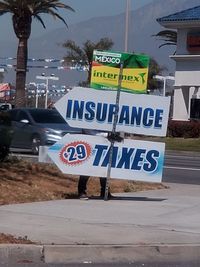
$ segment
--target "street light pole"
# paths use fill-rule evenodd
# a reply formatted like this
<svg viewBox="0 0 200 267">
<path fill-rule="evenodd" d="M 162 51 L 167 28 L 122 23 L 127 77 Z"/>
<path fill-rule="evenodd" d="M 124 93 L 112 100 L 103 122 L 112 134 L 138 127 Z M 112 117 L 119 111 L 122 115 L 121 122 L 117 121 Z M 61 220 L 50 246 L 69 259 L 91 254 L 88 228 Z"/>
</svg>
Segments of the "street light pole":
<svg viewBox="0 0 200 267">
<path fill-rule="evenodd" d="M 48 92 L 49 84 L 49 80 L 47 77 L 46 82 L 46 88 L 45 101 L 45 108 L 47 108 L 48 104 Z"/>
<path fill-rule="evenodd" d="M 128 50 L 128 40 L 129 24 L 129 14 L 130 4 L 130 0 L 126 0 L 126 16 L 125 31 L 125 52 L 129 51 Z"/>
<path fill-rule="evenodd" d="M 48 100 L 48 94 L 49 80 L 59 80 L 59 77 L 54 76 L 54 74 L 51 74 L 51 76 L 45 76 L 45 74 L 40 75 L 42 76 L 36 76 L 36 80 L 37 79 L 45 80 L 46 82 L 46 87 L 45 102 L 45 108 L 47 108 Z"/>
<path fill-rule="evenodd" d="M 152 77 L 155 79 L 164 81 L 163 82 L 163 96 L 167 95 L 166 94 L 166 81 L 169 80 L 173 80 L 174 82 L 175 78 L 174 76 L 166 76 L 156 75 Z"/>
<path fill-rule="evenodd" d="M 36 84 L 36 96 L 35 103 L 35 107 L 38 108 L 38 84 Z"/>
</svg>

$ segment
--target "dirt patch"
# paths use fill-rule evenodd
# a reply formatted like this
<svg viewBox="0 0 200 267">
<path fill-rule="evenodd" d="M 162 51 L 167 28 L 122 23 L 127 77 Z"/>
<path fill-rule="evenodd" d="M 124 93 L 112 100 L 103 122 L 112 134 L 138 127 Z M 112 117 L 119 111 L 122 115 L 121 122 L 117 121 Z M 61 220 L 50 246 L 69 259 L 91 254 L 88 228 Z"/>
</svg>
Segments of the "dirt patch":
<svg viewBox="0 0 200 267">
<path fill-rule="evenodd" d="M 54 164 L 35 163 L 27 161 L 19 160 L 16 158 L 12 158 L 6 162 L 0 163 L 0 205 L 31 202 L 52 200 L 70 198 L 78 198 L 77 191 L 78 176 L 75 176 L 62 174 L 60 170 Z M 149 190 L 167 188 L 163 184 L 139 182 L 123 180 L 115 180 L 113 179 L 110 181 L 111 193 L 129 192 Z M 98 196 L 100 188 L 99 180 L 98 178 L 90 177 L 88 184 L 88 196 Z M 0 234 L 0 243 L 21 243 L 32 242 L 22 238 L 18 238 L 8 235 Z"/>
<path fill-rule="evenodd" d="M 35 244 L 35 243 L 27 239 L 27 237 L 17 237 L 17 238 L 12 235 L 8 235 L 1 233 L 0 234 L 0 245 L 1 243 L 6 244 Z"/>
<path fill-rule="evenodd" d="M 17 158 L 11 158 L 13 159 L 6 162 L 0 163 L 0 205 L 41 201 L 78 197 L 77 192 L 78 176 L 75 176 L 62 174 L 60 170 L 53 164 L 36 163 L 15 159 Z M 132 181 L 112 179 L 110 181 L 111 193 L 129 192 L 140 191 L 155 189 L 166 188 L 163 184 L 138 182 Z M 99 179 L 95 177 L 90 177 L 88 184 L 88 196 L 94 195 L 95 196 L 99 195 L 100 186 Z"/>
</svg>

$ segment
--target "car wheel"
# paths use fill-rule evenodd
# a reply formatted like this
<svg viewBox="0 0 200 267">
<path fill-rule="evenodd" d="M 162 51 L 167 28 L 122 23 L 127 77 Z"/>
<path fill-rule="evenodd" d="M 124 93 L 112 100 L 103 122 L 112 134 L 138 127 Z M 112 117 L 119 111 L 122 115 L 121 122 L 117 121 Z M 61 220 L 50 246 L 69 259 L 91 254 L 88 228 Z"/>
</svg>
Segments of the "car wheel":
<svg viewBox="0 0 200 267">
<path fill-rule="evenodd" d="M 39 146 L 41 145 L 41 141 L 39 136 L 34 136 L 32 139 L 32 145 L 31 149 L 33 154 L 36 155 L 40 154 L 39 153 Z"/>
</svg>

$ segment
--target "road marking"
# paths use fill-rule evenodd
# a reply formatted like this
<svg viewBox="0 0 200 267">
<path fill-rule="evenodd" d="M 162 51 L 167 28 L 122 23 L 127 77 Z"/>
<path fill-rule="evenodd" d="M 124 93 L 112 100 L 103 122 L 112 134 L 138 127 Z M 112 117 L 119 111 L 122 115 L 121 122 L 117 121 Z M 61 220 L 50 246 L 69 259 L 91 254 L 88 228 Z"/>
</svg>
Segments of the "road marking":
<svg viewBox="0 0 200 267">
<path fill-rule="evenodd" d="M 188 158 L 195 159 L 200 158 L 199 154 L 197 155 L 185 155 L 187 154 L 179 155 L 173 155 L 167 154 L 165 155 L 167 159 L 174 158 Z"/>
<path fill-rule="evenodd" d="M 164 166 L 164 168 L 169 169 L 173 169 L 182 170 L 195 171 L 200 171 L 200 169 L 198 168 L 190 168 L 178 167 L 168 166 Z"/>
</svg>

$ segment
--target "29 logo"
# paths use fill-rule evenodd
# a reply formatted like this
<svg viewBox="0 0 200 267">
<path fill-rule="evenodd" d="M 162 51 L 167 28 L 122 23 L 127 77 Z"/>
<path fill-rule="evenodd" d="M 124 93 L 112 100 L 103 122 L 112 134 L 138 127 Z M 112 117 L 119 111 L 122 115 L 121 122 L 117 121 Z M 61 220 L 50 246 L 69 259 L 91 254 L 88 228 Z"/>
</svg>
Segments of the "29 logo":
<svg viewBox="0 0 200 267">
<path fill-rule="evenodd" d="M 65 164 L 70 165 L 75 165 L 83 163 L 86 160 L 91 156 L 92 150 L 91 146 L 87 143 L 83 141 L 76 141 L 68 144 L 63 147 L 60 153 L 60 158 Z"/>
</svg>

